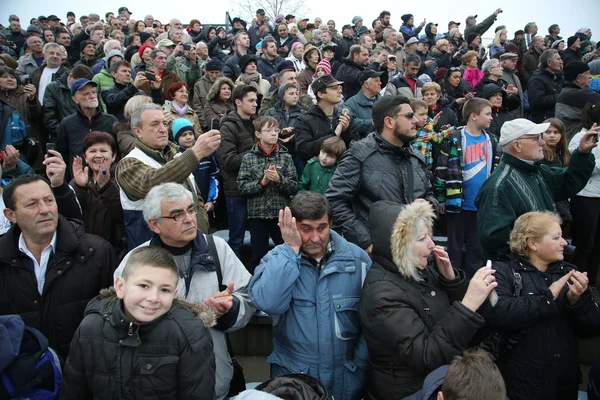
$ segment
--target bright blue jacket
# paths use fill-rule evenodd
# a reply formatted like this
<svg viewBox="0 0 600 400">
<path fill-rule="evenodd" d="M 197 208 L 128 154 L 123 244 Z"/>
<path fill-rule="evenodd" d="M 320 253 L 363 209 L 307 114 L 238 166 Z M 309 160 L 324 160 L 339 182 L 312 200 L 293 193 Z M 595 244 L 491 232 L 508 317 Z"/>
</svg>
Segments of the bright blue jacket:
<svg viewBox="0 0 600 400">
<path fill-rule="evenodd" d="M 330 237 L 331 248 L 321 261 L 321 266 L 314 260 L 305 256 L 295 254 L 291 247 L 285 244 L 277 246 L 266 255 L 257 268 L 249 286 L 249 294 L 252 301 L 258 308 L 273 317 L 273 351 L 267 361 L 271 364 L 271 378 L 291 373 L 305 373 L 320 381 L 335 399 L 353 400 L 362 398 L 368 359 L 367 345 L 361 331 L 358 313 L 362 285 L 372 261 L 364 251 L 332 231 Z"/>
</svg>

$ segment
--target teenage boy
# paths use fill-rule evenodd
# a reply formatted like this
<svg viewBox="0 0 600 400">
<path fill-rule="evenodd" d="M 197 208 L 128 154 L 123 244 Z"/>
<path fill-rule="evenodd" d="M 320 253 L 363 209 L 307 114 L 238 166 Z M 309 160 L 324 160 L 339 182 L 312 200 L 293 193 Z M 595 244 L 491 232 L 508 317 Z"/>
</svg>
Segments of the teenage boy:
<svg viewBox="0 0 600 400">
<path fill-rule="evenodd" d="M 411 99 L 410 104 L 414 114 L 418 121 L 416 124 L 416 136 L 415 140 L 411 142 L 411 145 L 422 153 L 426 161 L 429 172 L 433 173 L 433 145 L 439 145 L 453 131 L 454 127 L 443 126 L 440 132 L 435 132 L 435 128 L 442 113 L 438 113 L 433 119 L 428 116 L 428 105 L 423 99 Z"/>
<path fill-rule="evenodd" d="M 489 127 L 492 120 L 492 105 L 487 99 L 473 98 L 464 103 L 463 118 L 467 121 L 467 125 L 461 129 L 457 129 L 441 143 L 435 171 L 436 183 L 436 194 L 440 203 L 440 213 L 447 213 L 448 245 L 448 253 L 453 266 L 464 269 L 469 278 L 484 264 L 483 253 L 477 227 L 477 210 L 475 200 L 483 183 L 490 175 L 499 162 L 501 154 L 501 149 L 493 135 L 485 131 Z M 462 248 L 467 249 L 463 266 Z"/>
<path fill-rule="evenodd" d="M 277 144 L 279 136 L 279 125 L 275 118 L 267 116 L 261 116 L 254 121 L 255 136 L 258 138 L 258 142 L 243 158 L 237 180 L 238 190 L 243 196 L 247 196 L 248 223 L 251 235 L 251 244 L 252 250 L 251 273 L 269 251 L 269 235 L 276 245 L 282 244 L 283 240 L 278 224 L 279 211 L 287 207 L 290 197 L 296 193 L 298 188 L 298 181 L 296 172 L 291 156 L 284 147 Z"/>
<path fill-rule="evenodd" d="M 322 144 L 319 155 L 309 160 L 303 171 L 302 177 L 299 184 L 299 192 L 311 191 L 324 194 L 331 178 L 337 166 L 339 159 L 346 150 L 346 146 L 343 140 L 337 137 L 327 138 Z"/>
<path fill-rule="evenodd" d="M 150 398 L 168 397 L 175 399 L 215 399 L 215 361 L 211 336 L 207 328 L 215 324 L 215 313 L 208 305 L 187 303 L 176 299 L 179 274 L 178 267 L 171 253 L 160 247 L 148 246 L 136 249 L 130 255 L 122 275 L 116 278 L 114 288 L 104 290 L 87 305 L 84 319 L 76 332 L 65 367 L 61 398 L 65 400 L 91 398 L 102 400 L 137 397 Z"/>
</svg>

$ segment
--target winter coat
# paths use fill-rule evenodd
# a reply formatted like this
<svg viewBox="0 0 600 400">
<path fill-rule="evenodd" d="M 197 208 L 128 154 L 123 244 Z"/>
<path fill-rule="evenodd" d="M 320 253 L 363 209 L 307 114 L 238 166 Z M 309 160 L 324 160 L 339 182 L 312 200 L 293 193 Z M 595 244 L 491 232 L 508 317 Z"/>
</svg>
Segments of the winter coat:
<svg viewBox="0 0 600 400">
<path fill-rule="evenodd" d="M 22 84 L 29 78 L 31 78 L 31 74 L 39 67 L 33 57 L 33 53 L 30 54 L 23 58 L 19 63 L 15 71 L 17 75 L 20 79 Z"/>
<path fill-rule="evenodd" d="M 594 198 L 600 198 L 600 147 L 594 147 L 591 152 L 595 157 L 595 166 L 591 176 L 588 181 L 587 185 L 576 195 L 579 196 Z M 587 129 L 583 128 L 581 132 L 577 133 L 571 140 L 568 147 L 568 151 L 572 153 L 576 150 L 582 137 L 587 133 Z"/>
<path fill-rule="evenodd" d="M 103 67 L 99 73 L 95 75 L 92 80 L 97 84 L 97 92 L 100 93 L 99 99 L 102 100 L 103 109 L 106 113 L 106 106 L 102 99 L 102 92 L 111 88 L 115 85 L 115 80 L 105 66 Z"/>
<path fill-rule="evenodd" d="M 568 168 L 553 168 L 537 163 L 531 165 L 509 154 L 505 153 L 500 164 L 484 183 L 481 188 L 475 202 L 478 209 L 478 229 L 485 257 L 492 260 L 497 258 L 497 253 L 508 253 L 508 241 L 510 232 L 516 219 L 523 214 L 532 211 L 555 211 L 555 202 L 568 199 L 584 188 L 595 166 L 593 154 L 574 151 L 569 162 Z"/>
<path fill-rule="evenodd" d="M 503 107 L 499 108 L 495 107 L 492 107 L 492 115 L 493 119 L 488 130 L 491 134 L 495 136 L 495 138 L 499 140 L 501 133 L 501 128 L 505 122 L 514 120 L 516 117 L 513 112 L 509 111 L 507 107 Z"/>
<path fill-rule="evenodd" d="M 562 90 L 556 100 L 555 113 L 555 117 L 560 119 L 563 123 L 565 127 L 565 133 L 568 141 L 583 128 L 581 121 L 583 109 L 587 103 L 596 104 L 600 104 L 600 94 L 593 92 L 586 88 L 582 88 L 571 82 L 565 80 Z"/>
<path fill-rule="evenodd" d="M 168 72 L 165 70 L 161 78 L 160 89 L 162 93 L 162 101 L 161 105 L 166 100 L 168 100 L 168 93 L 167 93 L 169 86 L 173 83 L 180 81 L 179 77 L 173 72 Z M 140 87 L 146 94 L 146 95 L 151 96 L 152 92 L 152 86 L 149 81 L 145 83 Z"/>
<path fill-rule="evenodd" d="M 336 75 L 336 79 L 345 83 L 343 85 L 343 95 L 345 100 L 349 99 L 356 94 L 361 90 L 361 86 L 359 82 L 360 73 L 366 69 L 364 67 L 360 66 L 350 59 L 345 58 L 342 64 L 338 70 Z"/>
<path fill-rule="evenodd" d="M 511 253 L 510 257 L 494 263 L 492 268 L 496 271 L 498 301 L 494 308 L 487 304 L 480 310 L 488 326 L 493 330 L 507 334 L 522 332 L 522 337 L 504 359 L 499 360 L 498 364 L 506 384 L 507 396 L 512 400 L 546 399 L 551 400 L 577 399 L 579 373 L 577 339 L 593 329 L 597 333 L 600 326 L 600 312 L 593 296 L 588 288 L 574 306 L 567 300 L 568 285 L 564 286 L 555 301 L 549 286 L 577 267 L 560 261 L 550 264 L 547 271 L 542 273 L 526 259 Z M 513 270 L 521 276 L 523 286 L 519 296 L 514 295 L 515 278 Z"/>
<path fill-rule="evenodd" d="M 77 112 L 77 106 L 72 99 L 71 93 L 67 83 L 67 78 L 69 73 L 67 70 L 59 79 L 48 84 L 44 94 L 43 121 L 45 126 L 49 132 L 49 142 L 56 142 L 58 135 L 60 122 L 69 116 Z"/>
<path fill-rule="evenodd" d="M 449 127 L 455 127 L 459 125 L 457 116 L 454 110 L 450 106 L 450 102 L 444 98 L 440 98 L 436 104 L 436 108 L 428 108 L 428 117 L 433 120 L 438 113 L 443 112 L 434 128 L 437 131 L 441 131 L 443 126 L 449 125 Z"/>
<path fill-rule="evenodd" d="M 207 131 L 210 126 L 210 121 L 205 120 L 204 115 L 204 108 L 207 102 L 207 97 L 210 90 L 214 82 L 211 81 L 208 74 L 204 74 L 202 78 L 196 82 L 194 86 L 193 107 L 199 120 L 201 126 L 203 131 Z"/>
<path fill-rule="evenodd" d="M 523 54 L 522 60 L 523 66 L 523 71 L 521 72 L 521 76 L 523 84 L 527 85 L 534 73 L 539 67 L 539 57 L 541 56 L 541 52 L 539 52 L 532 48 L 532 49 Z"/>
<path fill-rule="evenodd" d="M 463 37 L 467 37 L 471 33 L 475 33 L 482 36 L 493 25 L 497 18 L 496 14 L 492 14 L 478 24 L 475 24 L 467 26 L 464 31 Z"/>
<path fill-rule="evenodd" d="M 175 299 L 169 311 L 162 316 L 150 322 L 140 323 L 127 316 L 122 301 L 117 296 L 115 290 L 111 288 L 103 291 L 88 304 L 83 320 L 75 335 L 69 358 L 66 363 L 61 398 L 65 400 L 91 398 L 99 400 L 120 399 L 188 399 L 192 398 L 215 399 L 215 362 L 212 339 L 207 328 L 214 324 L 215 316 L 214 311 L 204 304 L 194 304 Z"/>
<path fill-rule="evenodd" d="M 319 381 L 308 375 L 302 374 L 290 374 L 280 377 L 274 378 L 260 384 L 253 389 L 244 391 L 238 395 L 237 400 L 279 400 L 284 397 L 288 400 L 327 400 L 329 397 L 327 390 Z"/>
<path fill-rule="evenodd" d="M 494 93 L 497 87 L 504 88 L 508 87 L 508 83 L 501 78 L 496 81 L 489 78 L 489 76 L 484 76 L 478 83 L 474 88 L 476 97 L 481 97 L 489 100 L 489 98 Z M 510 111 L 517 109 L 521 105 L 521 100 L 518 94 L 513 95 L 509 97 L 506 92 L 502 91 L 503 95 L 503 108 L 506 108 Z M 486 91 L 485 88 L 488 85 L 493 85 L 497 86 L 492 89 L 492 86 L 488 87 Z"/>
<path fill-rule="evenodd" d="M 297 82 L 299 89 L 299 94 L 301 95 L 306 94 L 313 81 L 313 76 L 316 71 L 306 64 L 306 68 L 299 73 L 297 77 Z"/>
<path fill-rule="evenodd" d="M 275 41 L 276 44 L 278 49 L 278 53 L 280 57 L 285 58 L 291 53 L 291 48 L 294 43 L 298 41 L 298 39 L 294 36 L 290 34 L 289 34 L 287 38 L 281 42 L 281 38 L 276 38 Z M 287 51 L 283 48 L 287 48 Z"/>
<path fill-rule="evenodd" d="M 67 165 L 67 171 L 71 171 L 72 163 L 75 156 L 83 157 L 83 140 L 88 133 L 95 131 L 99 131 L 108 133 L 115 137 L 113 130 L 113 124 L 119 121 L 112 115 L 101 112 L 99 107 L 96 113 L 91 119 L 84 115 L 78 107 L 76 113 L 66 118 L 60 122 L 59 128 L 59 132 L 56 143 L 56 150 L 60 152 Z"/>
<path fill-rule="evenodd" d="M 262 98 L 258 114 L 259 116 L 268 115 L 267 113 L 271 108 L 275 107 L 276 103 L 280 100 L 278 93 L 279 86 L 274 85 L 270 90 L 269 93 Z M 305 113 L 313 104 L 313 98 L 308 93 L 300 94 L 299 92 L 299 99 L 297 105 L 302 109 L 302 113 Z M 290 150 L 288 146 L 287 146 L 289 151 Z M 311 80 L 312 83 L 312 77 Z"/>
<path fill-rule="evenodd" d="M 268 109 L 266 111 L 263 115 L 270 116 L 274 118 L 278 121 L 279 129 L 283 129 L 287 127 L 295 127 L 298 118 L 306 112 L 299 103 L 293 108 L 289 110 L 285 110 L 282 106 L 282 96 L 278 96 L 279 99 L 275 106 Z M 285 143 L 281 142 L 288 151 L 290 155 L 294 156 L 297 154 L 296 149 L 296 137 Z M 295 133 L 293 130 L 291 134 Z M 280 139 L 282 138 L 280 132 Z"/>
<path fill-rule="evenodd" d="M 277 144 L 268 155 L 258 142 L 243 158 L 237 179 L 237 186 L 241 195 L 247 197 L 247 215 L 248 219 L 276 220 L 279 215 L 279 211 L 287 207 L 290 197 L 296 194 L 298 187 L 298 180 L 295 168 L 291 156 L 283 146 Z M 281 181 L 276 184 L 271 182 L 264 186 L 261 181 L 264 176 L 264 172 L 270 165 L 275 165 Z"/>
<path fill-rule="evenodd" d="M 265 78 L 264 80 L 259 72 L 257 81 L 252 81 L 249 83 L 245 83 L 244 78 L 245 74 L 242 73 L 235 81 L 235 86 L 242 86 L 249 85 L 254 87 L 258 90 L 257 96 L 259 97 L 258 104 L 260 104 L 260 99 L 264 96 L 269 93 L 271 85 Z"/>
<path fill-rule="evenodd" d="M 217 254 L 212 253 L 207 243 L 206 236 L 199 231 L 191 243 L 191 247 L 189 255 L 189 272 L 179 277 L 177 288 L 179 299 L 184 299 L 197 305 L 202 304 L 205 299 L 222 290 L 230 282 L 234 282 L 233 301 L 231 309 L 217 319 L 217 324 L 210 328 L 216 367 L 216 380 L 215 391 L 217 400 L 223 400 L 228 392 L 233 374 L 233 367 L 228 353 L 225 332 L 233 332 L 241 329 L 247 325 L 256 309 L 248 295 L 248 286 L 251 276 L 242 263 L 224 240 L 218 237 L 214 237 L 215 247 Z M 138 246 L 158 246 L 169 249 L 163 244 L 158 235 L 154 234 L 152 239 Z M 121 276 L 130 254 L 127 254 L 115 272 L 114 278 Z M 221 265 L 222 279 L 219 283 L 215 260 L 217 256 Z M 173 398 L 166 394 L 165 399 Z M 198 398 L 204 399 L 204 395 Z"/>
<path fill-rule="evenodd" d="M 118 147 L 120 156 L 124 157 L 132 151 L 135 147 L 138 140 L 132 129 L 132 128 L 129 122 L 122 122 L 114 125 L 114 128 L 116 132 L 117 142 Z"/>
<path fill-rule="evenodd" d="M 70 184 L 74 190 L 82 210 L 83 217 L 83 221 L 86 233 L 94 234 L 101 237 L 115 246 L 118 245 L 116 231 L 116 226 L 122 224 L 123 218 L 123 212 L 120 201 L 119 193 L 119 189 L 114 178 L 112 178 L 102 187 L 100 187 L 90 178 L 86 186 L 79 186 L 73 179 Z"/>
<path fill-rule="evenodd" d="M 190 96 L 193 100 L 193 89 L 195 84 L 202 76 L 202 71 L 198 64 L 200 57 L 198 57 L 195 63 L 192 62 L 186 58 L 179 60 L 172 54 L 167 59 L 165 74 L 168 72 L 173 72 L 179 79 L 187 84 L 190 89 Z"/>
<path fill-rule="evenodd" d="M 83 224 L 77 220 L 68 219 L 59 215 L 55 251 L 49 260 L 42 295 L 39 294 L 32 261 L 19 250 L 19 238 L 22 230 L 15 224 L 0 240 L 0 246 L 3 250 L 0 254 L 0 315 L 19 314 L 28 326 L 38 329 L 48 338 L 50 346 L 56 350 L 62 357 L 66 358 L 72 338 L 83 317 L 86 304 L 102 289 L 111 286 L 113 282 L 112 274 L 116 266 L 114 251 L 109 243 L 99 237 L 85 233 Z"/>
<path fill-rule="evenodd" d="M 452 55 L 450 52 L 446 51 L 442 52 L 435 47 L 431 46 L 432 49 L 430 53 L 434 60 L 438 68 L 444 68 L 449 69 L 452 65 Z"/>
<path fill-rule="evenodd" d="M 241 56 L 237 51 L 236 53 L 229 56 L 229 57 L 223 66 L 222 72 L 223 76 L 228 78 L 234 81 L 241 75 L 241 70 L 239 64 Z"/>
<path fill-rule="evenodd" d="M 108 113 L 116 117 L 120 123 L 125 121 L 124 110 L 126 103 L 133 97 L 137 95 L 146 95 L 146 93 L 140 89 L 136 88 L 132 83 L 133 81 L 127 85 L 126 85 L 115 82 L 112 87 L 101 92 L 101 97 Z M 161 90 L 152 88 L 151 91 L 151 96 L 154 104 L 162 104 L 162 94 Z"/>
<path fill-rule="evenodd" d="M 363 139 L 354 143 L 344 154 L 329 184 L 326 195 L 331 203 L 334 220 L 334 228 L 348 240 L 357 244 L 362 248 L 367 248 L 372 242 L 368 227 L 368 219 L 369 211 L 373 203 L 379 200 L 386 200 L 400 204 L 409 204 L 418 198 L 423 198 L 438 208 L 424 158 L 408 144 L 401 148 L 393 145 L 383 139 L 379 133 L 373 132 Z"/>
<path fill-rule="evenodd" d="M 362 139 L 366 137 L 371 132 L 375 130 L 375 128 L 372 122 L 372 111 L 375 102 L 381 99 L 381 95 L 378 94 L 372 99 L 367 98 L 362 89 L 359 92 L 344 103 L 344 108 L 348 109 L 351 120 L 349 128 L 353 135 Z"/>
<path fill-rule="evenodd" d="M 436 181 L 435 190 L 437 198 L 440 203 L 445 203 L 447 213 L 461 213 L 463 203 L 464 173 L 464 156 L 463 151 L 466 139 L 463 133 L 463 128 L 458 128 L 442 142 L 439 148 L 439 156 L 437 157 L 435 175 Z M 487 157 L 486 176 L 489 177 L 499 163 L 502 152 L 496 137 L 485 131 L 481 133 L 486 136 L 486 155 L 492 155 Z"/>
<path fill-rule="evenodd" d="M 255 144 L 255 138 L 254 129 L 251 119 L 247 120 L 243 120 L 236 111 L 232 111 L 221 120 L 220 132 L 221 134 L 221 143 L 218 152 L 219 164 L 221 167 L 224 193 L 226 197 L 238 197 L 242 196 L 238 189 L 237 180 L 244 155 L 250 151 Z"/>
<path fill-rule="evenodd" d="M 463 305 L 461 301 L 465 294 L 468 284 L 463 271 L 454 270 L 456 277 L 453 281 L 447 281 L 438 272 L 432 262 L 423 269 L 416 268 L 411 255 L 411 247 L 420 219 L 433 220 L 433 211 L 427 203 L 414 203 L 406 206 L 385 202 L 378 202 L 373 205 L 369 220 L 370 231 L 373 238 L 373 265 L 366 278 L 360 301 L 360 320 L 368 346 L 370 366 L 364 400 L 400 399 L 412 394 L 421 388 L 428 373 L 443 365 L 448 364 L 465 350 L 477 332 L 484 324 L 483 318 Z"/>
<path fill-rule="evenodd" d="M 277 73 L 276 67 L 283 60 L 278 55 L 274 60 L 269 60 L 265 58 L 264 53 L 258 60 L 257 69 L 259 74 L 260 73 L 263 78 L 268 80 Z"/>
<path fill-rule="evenodd" d="M 22 85 L 18 85 L 16 89 L 10 90 L 0 90 L 0 100 L 3 100 L 9 104 L 18 112 L 25 122 L 29 125 L 33 124 L 37 125 L 40 121 L 42 116 L 42 107 L 39 102 L 36 94 L 33 99 L 28 98 L 27 94 L 25 93 Z"/>
<path fill-rule="evenodd" d="M 310 159 L 304 168 L 301 179 L 299 183 L 299 188 L 298 192 L 310 191 L 324 194 L 331 179 L 337 167 L 337 163 L 328 167 L 323 167 L 320 163 L 318 157 Z"/>
<path fill-rule="evenodd" d="M 335 107 L 332 120 L 326 115 L 318 105 L 313 105 L 306 114 L 301 115 L 296 121 L 295 132 L 297 154 L 306 162 L 319 154 L 322 143 L 327 139 L 335 136 L 335 130 L 339 122 L 340 111 Z M 348 148 L 351 139 L 350 130 L 346 129 L 341 136 Z"/>
<path fill-rule="evenodd" d="M 422 29 L 423 27 L 419 25 L 415 29 L 414 25 L 410 25 L 410 26 L 403 23 L 400 28 L 400 32 L 401 32 L 404 38 L 404 42 L 406 43 L 411 37 L 418 37 L 418 35 Z"/>
<path fill-rule="evenodd" d="M 565 67 L 572 62 L 581 61 L 581 50 L 575 51 L 570 48 L 567 48 L 562 52 L 561 57 L 562 59 Z"/>
<path fill-rule="evenodd" d="M 288 244 L 279 245 L 267 254 L 256 269 L 249 286 L 250 297 L 256 306 L 273 317 L 273 351 L 267 360 L 271 365 L 271 375 L 276 377 L 291 373 L 302 373 L 312 376 L 323 384 L 334 399 L 361 400 L 365 373 L 368 367 L 366 344 L 362 335 L 358 318 L 359 299 L 362 283 L 371 264 L 367 254 L 332 231 L 329 237 L 328 251 L 319 262 L 304 255 L 298 256 Z"/>
<path fill-rule="evenodd" d="M 185 104 L 186 108 L 185 114 L 181 115 L 176 111 L 174 107 L 171 106 L 171 110 L 170 113 L 172 118 L 169 127 L 170 132 L 171 130 L 172 124 L 176 119 L 183 118 L 189 121 L 192 125 L 195 131 L 196 138 L 203 132 L 199 122 L 199 119 L 194 110 L 189 104 Z M 171 134 L 171 138 L 175 136 Z M 165 108 L 163 105 L 163 111 Z"/>
<path fill-rule="evenodd" d="M 426 162 L 428 171 L 433 173 L 434 165 L 434 146 L 437 154 L 439 151 L 439 146 L 446 137 L 452 133 L 455 128 L 451 127 L 447 129 L 436 131 L 432 118 L 428 116 L 426 124 L 420 128 L 416 127 L 415 139 L 410 142 L 411 147 L 415 148 L 418 152 L 422 154 Z"/>
<path fill-rule="evenodd" d="M 555 107 L 558 96 L 562 89 L 562 78 L 558 75 L 552 73 L 546 69 L 539 69 L 533 73 L 528 85 L 528 98 L 532 113 L 532 121 L 536 123 L 541 123 L 546 119 L 554 117 L 555 113 Z"/>
<path fill-rule="evenodd" d="M 212 118 L 220 120 L 230 112 L 236 109 L 231 98 L 226 102 L 222 102 L 219 97 L 220 89 L 224 83 L 228 83 L 232 92 L 235 86 L 233 81 L 228 78 L 222 77 L 216 80 L 214 84 L 212 84 L 206 96 L 206 102 L 203 111 L 203 118 L 207 127 L 210 127 Z"/>
<path fill-rule="evenodd" d="M 414 98 L 418 98 L 422 99 L 422 95 L 421 90 L 423 84 L 420 80 L 416 80 L 415 87 L 414 91 L 410 86 L 403 75 L 399 73 L 398 75 L 391 79 L 385 88 L 385 96 L 401 96 L 405 97 L 409 99 Z"/>
<path fill-rule="evenodd" d="M 523 104 L 524 94 L 522 85 L 521 81 L 517 75 L 516 71 L 512 71 L 507 68 L 504 68 L 502 77 L 500 78 L 508 84 L 512 84 L 514 87 L 518 88 L 518 92 L 520 103 L 519 107 L 513 110 L 513 114 L 518 118 L 523 118 L 524 113 L 523 108 Z"/>
</svg>

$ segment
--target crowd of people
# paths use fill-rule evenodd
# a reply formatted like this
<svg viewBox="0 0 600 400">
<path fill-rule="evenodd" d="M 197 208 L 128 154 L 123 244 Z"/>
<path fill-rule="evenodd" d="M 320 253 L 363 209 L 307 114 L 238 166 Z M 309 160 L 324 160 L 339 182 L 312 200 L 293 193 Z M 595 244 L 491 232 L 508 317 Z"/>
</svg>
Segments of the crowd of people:
<svg viewBox="0 0 600 400">
<path fill-rule="evenodd" d="M 164 24 L 149 15 L 137 20 L 126 6 L 116 13 L 36 17 L 23 24 L 18 15 L 10 15 L 7 28 L 0 26 L 0 210 L 0 397 L 54 399 L 278 399 L 533 399 L 576 400 L 580 378 L 578 338 L 600 336 L 600 312 L 596 288 L 600 259 L 600 43 L 593 42 L 591 28 L 582 28 L 564 40 L 558 23 L 550 25 L 545 36 L 532 21 L 510 39 L 505 24 L 490 30 L 504 11 L 499 8 L 480 22 L 474 14 L 462 22 L 416 22 L 414 14 L 394 15 L 384 10 L 369 24 L 358 15 L 338 30 L 334 20 L 277 15 L 272 23 L 261 8 L 250 23 L 236 16 L 228 26 L 208 26 L 193 18 L 186 27 L 176 17 Z M 257 312 L 272 319 L 271 379 L 248 390 L 228 334 L 246 327 Z M 589 399 L 600 399 L 600 377 L 590 373 Z M 447 237 L 447 248 L 434 241 L 434 232 Z M 495 36 L 490 46 L 482 46 L 482 35 Z"/>
</svg>

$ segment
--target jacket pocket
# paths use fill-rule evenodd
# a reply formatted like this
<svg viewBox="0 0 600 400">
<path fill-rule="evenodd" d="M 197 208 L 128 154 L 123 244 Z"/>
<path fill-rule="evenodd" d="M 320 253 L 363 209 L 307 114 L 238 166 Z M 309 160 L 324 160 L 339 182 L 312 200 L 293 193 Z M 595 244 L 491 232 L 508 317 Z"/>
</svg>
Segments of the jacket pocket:
<svg viewBox="0 0 600 400">
<path fill-rule="evenodd" d="M 305 363 L 299 362 L 288 357 L 276 351 L 274 351 L 267 360 L 268 363 L 271 364 L 271 376 L 276 377 L 295 373 L 299 373 L 308 374 L 311 365 Z"/>
<path fill-rule="evenodd" d="M 364 171 L 364 181 L 363 185 L 365 188 L 364 192 L 377 198 L 379 195 L 383 174 L 383 172 L 374 170 L 368 171 Z"/>
<path fill-rule="evenodd" d="M 360 331 L 360 325 L 358 311 L 360 297 L 343 297 L 345 298 L 333 299 L 335 312 L 334 319 L 336 337 L 341 340 L 349 340 L 358 338 Z"/>
<path fill-rule="evenodd" d="M 161 396 L 171 396 L 176 393 L 177 379 L 177 368 L 179 360 L 179 356 L 170 355 L 166 356 L 155 356 L 157 357 L 148 356 L 140 357 L 140 383 L 142 391 L 145 396 L 153 396 L 151 398 L 164 398 Z"/>
</svg>

